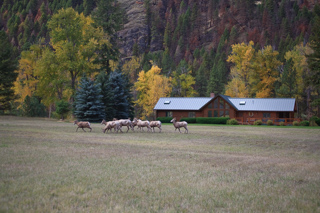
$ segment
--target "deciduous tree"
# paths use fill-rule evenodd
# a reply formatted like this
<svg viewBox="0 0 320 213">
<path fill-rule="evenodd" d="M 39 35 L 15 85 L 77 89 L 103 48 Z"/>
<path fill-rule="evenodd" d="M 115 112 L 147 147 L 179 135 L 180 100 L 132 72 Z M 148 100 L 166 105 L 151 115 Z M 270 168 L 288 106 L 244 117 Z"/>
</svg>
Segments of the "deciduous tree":
<svg viewBox="0 0 320 213">
<path fill-rule="evenodd" d="M 230 56 L 229 54 L 227 61 L 232 63 L 235 65 L 231 69 L 230 75 L 232 80 L 227 84 L 226 89 L 226 95 L 237 97 L 249 97 L 251 93 L 251 84 L 250 86 L 251 77 L 253 73 L 252 66 L 254 59 L 255 52 L 254 48 L 254 44 L 251 40 L 248 45 L 244 43 L 232 45 L 232 51 Z"/>
<path fill-rule="evenodd" d="M 145 72 L 146 71 L 141 71 L 139 74 L 138 80 L 135 84 L 135 88 L 138 92 L 139 94 L 138 99 L 135 103 L 139 106 L 142 107 L 142 113 L 141 115 L 143 118 L 148 117 L 153 115 L 153 109 L 156 103 L 159 99 L 161 97 L 166 97 L 170 94 L 172 89 L 171 86 L 171 78 L 168 78 L 160 74 L 161 73 L 161 69 L 157 66 L 152 66 L 152 67 L 149 71 Z"/>
</svg>

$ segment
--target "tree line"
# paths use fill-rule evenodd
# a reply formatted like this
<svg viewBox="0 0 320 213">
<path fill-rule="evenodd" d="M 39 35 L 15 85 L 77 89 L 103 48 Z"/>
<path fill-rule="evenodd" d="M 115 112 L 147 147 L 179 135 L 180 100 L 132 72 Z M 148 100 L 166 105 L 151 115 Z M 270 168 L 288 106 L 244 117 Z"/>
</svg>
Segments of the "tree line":
<svg viewBox="0 0 320 213">
<path fill-rule="evenodd" d="M 278 51 L 266 41 L 264 47 L 258 42 L 251 41 L 231 44 L 237 33 L 236 27 L 224 29 L 217 46 L 208 51 L 204 48 L 191 50 L 188 39 L 183 37 L 196 24 L 197 8 L 182 1 L 179 8 L 181 12 L 175 28 L 173 19 L 167 19 L 173 24 L 164 30 L 164 50 L 156 53 L 142 52 L 138 45 L 134 44 L 132 48 L 132 57 L 121 62 L 117 45 L 117 32 L 121 29 L 125 16 L 117 1 L 85 1 L 81 3 L 83 13 L 79 13 L 79 8 L 73 9 L 75 5 L 73 1 L 66 1 L 64 6 L 54 12 L 50 17 L 40 15 L 39 23 L 45 23 L 46 32 L 44 37 L 40 33 L 28 43 L 28 22 L 26 18 L 21 39 L 25 33 L 25 45 L 17 64 L 15 60 L 17 51 L 12 43 L 17 43 L 13 34 L 1 32 L 1 43 L 5 60 L 1 60 L 1 72 L 10 74 L 1 79 L 8 84 L 1 87 L 1 110 L 15 109 L 19 113 L 31 116 L 43 114 L 43 111 L 53 111 L 61 115 L 65 114 L 64 108 L 68 108 L 76 116 L 79 108 L 85 108 L 85 102 L 78 103 L 80 99 L 92 104 L 82 88 L 89 87 L 96 88 L 93 95 L 103 109 L 96 117 L 102 116 L 129 117 L 134 114 L 145 117 L 152 116 L 152 109 L 159 97 L 168 96 L 188 97 L 193 96 L 207 96 L 210 92 L 226 94 L 235 97 L 294 97 L 298 99 L 300 116 L 309 117 L 319 112 L 319 61 L 318 36 L 320 8 L 317 4 L 311 12 L 302 8 L 301 17 L 307 17 L 312 27 L 309 42 L 304 42 L 301 36 L 293 42 L 290 37 L 279 44 Z M 12 5 L 5 1 L 0 9 L 9 16 L 8 11 L 19 11 L 18 6 Z M 276 11 L 271 1 L 266 1 L 264 5 L 267 11 Z M 154 25 L 156 17 L 149 11 L 149 24 Z M 37 11 L 29 9 L 27 17 L 35 16 Z M 12 14 L 8 26 L 13 26 L 16 19 Z M 30 25 L 34 37 L 35 24 Z M 42 5 L 39 11 L 49 9 Z M 171 51 L 179 46 L 180 51 L 175 51 Z M 71 3 L 73 7 L 63 8 Z M 117 75 L 119 80 L 115 80 L 113 75 Z M 148 10 L 148 1 L 144 3 Z M 177 57 L 183 53 L 186 57 Z M 31 109 L 37 109 L 33 113 Z M 12 95 L 14 90 L 16 96 Z"/>
</svg>

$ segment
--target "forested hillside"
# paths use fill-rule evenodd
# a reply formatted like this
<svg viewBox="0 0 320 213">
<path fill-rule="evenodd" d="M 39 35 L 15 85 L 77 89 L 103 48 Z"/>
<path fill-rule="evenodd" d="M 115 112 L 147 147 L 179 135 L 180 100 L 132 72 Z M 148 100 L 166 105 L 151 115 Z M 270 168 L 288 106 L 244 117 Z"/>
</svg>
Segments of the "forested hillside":
<svg viewBox="0 0 320 213">
<path fill-rule="evenodd" d="M 11 107 L 26 111 L 26 97 L 34 97 L 36 102 L 48 110 L 55 110 L 61 101 L 73 103 L 79 86 L 80 78 L 86 76 L 109 88 L 107 93 L 118 94 L 110 88 L 111 80 L 110 73 L 115 70 L 122 76 L 120 80 L 126 99 L 123 103 L 128 113 L 123 116 L 151 116 L 153 107 L 159 96 L 207 96 L 211 93 L 219 93 L 237 97 L 296 97 L 299 105 L 299 116 L 309 118 L 319 112 L 319 94 L 320 90 L 318 69 L 319 47 L 319 28 L 320 6 L 317 0 L 268 0 L 257 1 L 249 0 L 209 0 L 205 1 L 189 0 L 147 0 L 141 1 L 117 0 L 17 0 L 11 1 L 5 0 L 1 2 L 0 30 L 5 31 L 12 49 L 10 59 L 20 59 L 16 66 L 17 80 L 14 85 L 16 100 L 11 102 Z M 104 107 L 117 113 L 111 99 L 104 97 Z M 81 26 L 72 21 L 65 21 L 70 18 L 77 19 Z M 68 37 L 77 30 L 80 31 L 72 38 Z M 73 45 L 73 50 L 65 51 Z M 66 28 L 64 36 L 60 33 Z M 154 92 L 160 87 L 161 92 Z M 105 93 L 107 88 L 101 88 Z M 72 12 L 66 8 L 73 8 Z M 71 53 L 78 56 L 71 57 Z"/>
</svg>

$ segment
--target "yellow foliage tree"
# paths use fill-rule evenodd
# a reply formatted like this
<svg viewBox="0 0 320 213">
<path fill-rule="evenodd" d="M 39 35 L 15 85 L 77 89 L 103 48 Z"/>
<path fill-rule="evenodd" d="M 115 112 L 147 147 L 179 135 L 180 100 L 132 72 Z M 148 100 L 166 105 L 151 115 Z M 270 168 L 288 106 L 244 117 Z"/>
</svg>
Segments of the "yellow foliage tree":
<svg viewBox="0 0 320 213">
<path fill-rule="evenodd" d="M 19 103 L 18 109 L 19 108 L 20 108 L 22 103 L 24 102 L 26 96 L 27 96 L 31 97 L 35 92 L 37 87 L 38 81 L 39 83 L 38 77 L 36 74 L 36 65 L 37 61 L 41 58 L 42 53 L 41 46 L 37 45 L 32 45 L 34 46 L 31 46 L 29 51 L 23 51 L 21 54 L 21 58 L 19 61 L 19 65 L 18 70 L 15 71 L 19 74 L 15 82 L 14 83 L 14 88 L 15 94 L 17 97 L 16 102 Z"/>
<path fill-rule="evenodd" d="M 135 84 L 135 88 L 139 93 L 137 101 L 135 102 L 136 106 L 141 107 L 142 111 L 141 115 L 144 120 L 145 117 L 149 117 L 153 115 L 153 109 L 156 103 L 160 97 L 166 97 L 170 94 L 172 89 L 171 82 L 171 78 L 168 78 L 160 74 L 161 70 L 158 66 L 152 66 L 150 70 L 146 72 L 142 70 L 138 75 L 138 79 Z"/>
<path fill-rule="evenodd" d="M 247 86 L 246 88 L 245 82 L 235 74 L 237 74 L 235 67 L 231 69 L 231 74 L 233 77 L 231 81 L 230 81 L 226 87 L 226 90 L 225 95 L 232 97 L 238 97 L 242 98 L 245 97 L 249 97 L 249 91 Z"/>
<path fill-rule="evenodd" d="M 274 92 L 275 87 L 275 83 L 279 76 L 279 72 L 278 69 L 279 67 L 282 63 L 278 60 L 277 59 L 278 52 L 273 50 L 271 46 L 266 46 L 263 50 L 259 50 L 255 57 L 255 59 L 252 68 L 253 68 L 253 72 L 252 93 L 258 98 L 265 98 L 272 97 L 275 91 Z"/>
<path fill-rule="evenodd" d="M 295 46 L 293 50 L 286 52 L 285 57 L 287 61 L 291 59 L 292 59 L 293 63 L 293 68 L 295 69 L 296 73 L 296 85 L 298 93 L 296 97 L 300 99 L 305 89 L 308 85 L 305 85 L 304 81 L 304 77 L 307 75 L 308 69 L 308 65 L 306 55 L 308 55 L 312 53 L 313 52 L 311 48 L 310 48 L 308 44 L 304 45 L 302 43 L 296 46 Z"/>
<path fill-rule="evenodd" d="M 122 68 L 123 72 L 127 74 L 130 78 L 130 82 L 133 83 L 136 81 L 138 75 L 138 71 L 140 67 L 140 58 L 135 56 L 133 56 L 130 61 L 125 62 Z"/>
<path fill-rule="evenodd" d="M 234 63 L 234 65 L 231 70 L 231 76 L 232 80 L 227 84 L 226 89 L 226 95 L 231 95 L 231 93 L 233 97 L 249 97 L 251 90 L 250 84 L 253 71 L 252 70 L 252 64 L 254 60 L 255 51 L 254 48 L 254 42 L 250 41 L 248 45 L 244 43 L 232 45 L 232 51 L 230 56 L 229 54 L 227 61 Z M 235 86 L 241 86 L 241 88 L 235 88 Z M 232 81 L 235 77 L 237 80 Z M 234 83 L 237 82 L 237 84 Z"/>
</svg>

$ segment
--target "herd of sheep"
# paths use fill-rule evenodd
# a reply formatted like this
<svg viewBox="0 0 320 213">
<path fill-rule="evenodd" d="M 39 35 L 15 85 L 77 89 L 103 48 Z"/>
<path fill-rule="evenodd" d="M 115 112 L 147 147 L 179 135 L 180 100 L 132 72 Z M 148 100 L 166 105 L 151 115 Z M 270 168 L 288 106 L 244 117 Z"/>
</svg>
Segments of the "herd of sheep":
<svg viewBox="0 0 320 213">
<path fill-rule="evenodd" d="M 106 125 L 103 129 L 103 133 L 108 132 L 112 132 L 113 128 L 115 133 L 118 133 L 118 131 L 123 132 L 122 129 L 123 125 L 127 127 L 127 133 L 131 128 L 132 132 L 137 125 L 137 129 L 140 129 L 140 132 L 143 131 L 143 127 L 147 127 L 148 131 L 155 132 L 155 127 L 159 128 L 159 132 L 163 131 L 162 130 L 161 125 L 161 121 L 143 121 L 139 119 L 135 118 L 134 118 L 132 122 L 131 119 L 122 119 L 118 120 L 114 118 L 113 121 L 107 121 L 103 120 L 100 125 Z M 185 133 L 188 133 L 187 122 L 183 121 L 181 122 L 177 122 L 175 117 L 170 121 L 172 122 L 176 132 L 177 128 L 181 134 L 180 128 L 184 127 L 185 129 Z M 76 130 L 76 131 L 80 128 L 85 132 L 84 128 L 86 128 L 90 129 L 90 133 L 92 130 L 90 122 L 84 121 L 76 121 L 78 120 L 74 121 L 74 125 L 78 126 Z"/>
</svg>

